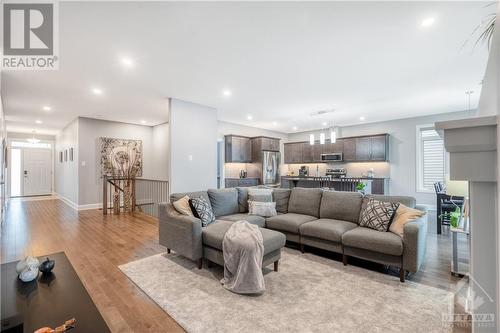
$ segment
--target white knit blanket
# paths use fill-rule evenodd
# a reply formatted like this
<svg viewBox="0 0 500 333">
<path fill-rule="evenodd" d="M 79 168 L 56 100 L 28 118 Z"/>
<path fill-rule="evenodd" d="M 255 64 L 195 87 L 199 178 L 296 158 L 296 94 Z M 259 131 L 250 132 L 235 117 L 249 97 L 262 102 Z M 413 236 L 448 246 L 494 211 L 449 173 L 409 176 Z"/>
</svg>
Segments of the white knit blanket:
<svg viewBox="0 0 500 333">
<path fill-rule="evenodd" d="M 246 221 L 237 221 L 229 228 L 224 237 L 223 242 L 224 270 L 224 277 L 221 282 L 225 288 L 235 293 L 244 294 L 256 294 L 264 292 L 265 288 L 265 284 L 262 269 L 262 264 L 264 249 L 262 234 L 258 226 L 251 224 Z"/>
</svg>

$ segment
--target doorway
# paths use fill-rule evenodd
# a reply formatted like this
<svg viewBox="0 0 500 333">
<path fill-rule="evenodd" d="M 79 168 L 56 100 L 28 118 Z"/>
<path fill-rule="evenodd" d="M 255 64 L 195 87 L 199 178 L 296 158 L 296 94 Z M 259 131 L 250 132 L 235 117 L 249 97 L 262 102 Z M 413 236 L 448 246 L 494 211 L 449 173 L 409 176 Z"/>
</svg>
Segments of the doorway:
<svg viewBox="0 0 500 333">
<path fill-rule="evenodd" d="M 52 171 L 53 167 L 51 143 L 33 144 L 12 141 L 10 155 L 10 197 L 49 195 L 52 193 Z"/>
</svg>

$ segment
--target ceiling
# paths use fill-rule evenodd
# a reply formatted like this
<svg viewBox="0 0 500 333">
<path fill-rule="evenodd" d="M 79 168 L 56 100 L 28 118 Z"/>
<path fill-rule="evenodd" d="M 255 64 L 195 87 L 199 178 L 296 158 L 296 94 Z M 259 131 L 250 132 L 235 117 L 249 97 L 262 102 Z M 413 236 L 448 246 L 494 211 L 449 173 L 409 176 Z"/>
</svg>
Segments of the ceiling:
<svg viewBox="0 0 500 333">
<path fill-rule="evenodd" d="M 495 6 L 486 6 L 489 2 L 467 2 L 254 2 L 183 3 L 175 2 L 61 2 L 59 7 L 60 67 L 58 71 L 8 71 L 2 73 L 2 90 L 8 130 L 54 134 L 77 116 L 81 116 L 150 125 L 162 123 L 168 120 L 167 97 L 173 97 L 217 108 L 221 120 L 288 133 L 324 127 L 323 122 L 346 125 L 462 110 L 469 108 L 465 91 L 473 90 L 471 106 L 476 107 L 488 56 L 485 44 L 474 47 L 473 31 L 487 15 L 495 11 Z M 422 27 L 422 21 L 429 18 L 435 19 L 433 26 Z M 129 68 L 120 63 L 125 57 L 134 64 Z M 335 110 L 330 113 L 314 116 L 310 114 L 324 110 Z M 97 96 L 90 90 L 97 87 L 103 92 Z M 230 90 L 232 96 L 224 96 L 224 90 Z M 43 111 L 43 106 L 51 106 L 51 111 Z"/>
</svg>

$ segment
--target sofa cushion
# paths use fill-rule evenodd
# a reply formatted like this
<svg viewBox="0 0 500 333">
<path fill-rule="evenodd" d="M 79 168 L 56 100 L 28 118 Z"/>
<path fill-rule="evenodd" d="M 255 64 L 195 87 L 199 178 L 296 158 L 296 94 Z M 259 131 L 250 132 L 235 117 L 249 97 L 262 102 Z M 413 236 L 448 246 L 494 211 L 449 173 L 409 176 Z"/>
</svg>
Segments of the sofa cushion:
<svg viewBox="0 0 500 333">
<path fill-rule="evenodd" d="M 336 242 L 341 242 L 343 234 L 348 231 L 356 228 L 359 226 L 355 223 L 346 221 L 331 219 L 319 219 L 314 221 L 305 223 L 300 226 L 300 235 L 305 236 Z"/>
<path fill-rule="evenodd" d="M 192 192 L 178 193 L 174 193 L 170 195 L 170 202 L 173 202 L 178 200 L 184 197 L 184 196 L 188 196 L 190 199 L 202 197 L 208 201 L 209 201 L 209 199 L 207 191 L 199 191 L 197 192 Z"/>
<path fill-rule="evenodd" d="M 410 208 L 415 208 L 416 206 L 416 200 L 414 197 L 406 196 L 398 196 L 378 195 L 369 195 L 365 197 L 364 203 L 366 203 L 369 198 L 372 198 L 376 200 L 381 201 L 396 203 L 401 203 Z"/>
<path fill-rule="evenodd" d="M 348 221 L 357 223 L 361 209 L 363 198 L 362 194 L 355 192 L 338 192 L 325 190 L 322 196 L 320 208 L 320 218 L 334 219 Z"/>
<path fill-rule="evenodd" d="M 276 211 L 279 213 L 288 213 L 288 209 L 289 199 L 291 193 L 290 189 L 281 188 L 277 188 L 273 190 L 273 201 L 276 202 Z"/>
<path fill-rule="evenodd" d="M 243 220 L 247 221 L 252 224 L 258 225 L 260 227 L 265 227 L 265 218 L 260 216 L 255 215 L 251 215 L 243 213 L 237 213 L 239 214 L 235 214 L 218 217 L 219 220 L 231 221 L 234 222 Z"/>
<path fill-rule="evenodd" d="M 265 202 L 272 202 L 273 200 L 272 193 L 273 189 L 257 188 L 249 188 L 248 193 L 248 201 Z"/>
<path fill-rule="evenodd" d="M 217 220 L 217 221 L 211 224 L 207 227 L 203 229 L 202 234 L 203 244 L 222 251 L 222 245 L 224 236 L 227 231 L 234 222 L 221 220 Z M 285 246 L 286 238 L 284 234 L 271 230 L 260 228 L 263 237 L 264 251 L 264 255 L 268 254 Z"/>
<path fill-rule="evenodd" d="M 242 213 L 248 212 L 248 187 L 237 187 L 238 194 L 238 198 L 239 212 Z"/>
<path fill-rule="evenodd" d="M 216 217 L 238 213 L 239 213 L 238 196 L 238 191 L 234 188 L 227 188 L 225 189 L 209 189 L 207 192 L 209 197 L 213 212 Z"/>
<path fill-rule="evenodd" d="M 292 189 L 289 201 L 288 209 L 288 213 L 293 213 L 319 217 L 319 210 L 322 193 L 322 189 L 310 188 L 302 188 L 298 187 Z"/>
<path fill-rule="evenodd" d="M 272 217 L 266 219 L 266 227 L 271 229 L 284 231 L 297 234 L 299 233 L 299 227 L 304 223 L 312 221 L 318 219 L 314 216 L 291 213 L 282 214 Z"/>
<path fill-rule="evenodd" d="M 342 242 L 344 246 L 363 249 L 385 254 L 398 256 L 403 254 L 403 243 L 401 237 L 391 232 L 382 232 L 367 228 L 361 227 L 356 228 L 344 233 L 342 237 Z"/>
</svg>

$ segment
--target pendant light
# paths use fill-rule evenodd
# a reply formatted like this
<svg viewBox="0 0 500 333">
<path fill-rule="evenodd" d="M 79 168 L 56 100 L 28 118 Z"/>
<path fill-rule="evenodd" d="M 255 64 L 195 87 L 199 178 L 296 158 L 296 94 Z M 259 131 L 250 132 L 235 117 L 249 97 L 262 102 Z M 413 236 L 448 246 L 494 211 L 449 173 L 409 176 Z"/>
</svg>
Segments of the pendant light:
<svg viewBox="0 0 500 333">
<path fill-rule="evenodd" d="M 310 145 L 314 145 L 315 143 L 315 138 L 314 134 L 310 134 L 309 139 L 309 141 Z"/>
<path fill-rule="evenodd" d="M 334 127 L 331 128 L 330 137 L 331 143 L 336 143 L 336 132 Z"/>
<path fill-rule="evenodd" d="M 40 139 L 35 138 L 35 131 L 32 132 L 33 134 L 32 138 L 28 138 L 27 141 L 32 144 L 36 144 L 40 142 Z"/>
</svg>

